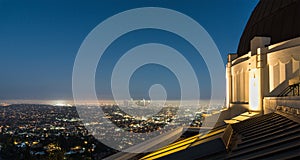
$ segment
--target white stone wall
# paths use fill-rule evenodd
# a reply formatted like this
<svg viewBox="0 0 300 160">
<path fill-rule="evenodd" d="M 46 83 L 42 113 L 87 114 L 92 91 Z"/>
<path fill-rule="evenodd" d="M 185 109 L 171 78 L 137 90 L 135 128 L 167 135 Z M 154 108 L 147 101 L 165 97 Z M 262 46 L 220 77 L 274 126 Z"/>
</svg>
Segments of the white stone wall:
<svg viewBox="0 0 300 160">
<path fill-rule="evenodd" d="M 242 102 L 244 103 L 249 102 L 249 76 L 248 65 L 248 61 L 243 61 L 245 62 L 242 62 L 233 66 L 232 69 L 232 92 L 233 90 L 232 97 L 232 102 Z"/>
<path fill-rule="evenodd" d="M 230 56 L 227 66 L 227 87 L 228 91 L 227 94 L 228 104 L 235 103 L 249 103 L 249 110 L 263 110 L 263 101 L 264 97 L 269 97 L 276 96 L 285 89 L 288 85 L 288 81 L 293 78 L 300 75 L 300 37 L 287 41 L 272 45 L 267 46 L 263 44 L 255 44 L 262 41 L 267 43 L 269 39 L 265 37 L 255 37 L 251 45 L 255 46 L 259 46 L 262 48 L 254 48 L 247 54 L 241 57 L 233 59 Z M 266 39 L 263 41 L 259 39 Z"/>
<path fill-rule="evenodd" d="M 268 54 L 269 74 L 270 74 L 269 81 L 269 90 L 270 94 L 273 91 L 283 83 L 288 80 L 299 75 L 299 71 L 300 53 L 300 46 L 295 46 L 297 47 L 288 48 L 269 53 Z M 287 82 L 285 86 L 283 87 L 287 87 Z"/>
</svg>

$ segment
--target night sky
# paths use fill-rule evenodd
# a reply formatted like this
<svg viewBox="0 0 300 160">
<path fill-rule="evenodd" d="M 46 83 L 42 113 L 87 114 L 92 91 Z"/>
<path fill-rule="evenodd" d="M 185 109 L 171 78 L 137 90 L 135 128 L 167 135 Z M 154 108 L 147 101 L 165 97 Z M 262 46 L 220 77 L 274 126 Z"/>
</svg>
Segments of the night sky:
<svg viewBox="0 0 300 160">
<path fill-rule="evenodd" d="M 104 20 L 120 12 L 130 9 L 142 7 L 158 7 L 169 8 L 183 13 L 194 19 L 206 29 L 217 45 L 219 49 L 225 65 L 227 54 L 236 52 L 240 37 L 250 15 L 259 0 L 140 0 L 105 0 L 101 1 L 53 0 L 36 1 L 32 0 L 23 1 L 5 0 L 0 0 L 0 100 L 11 99 L 49 100 L 54 99 L 72 99 L 72 73 L 74 61 L 78 50 L 82 42 L 92 29 Z M 117 39 L 106 51 L 99 63 L 96 76 L 96 88 L 99 99 L 111 99 L 110 82 L 111 73 L 114 65 L 121 56 L 132 47 L 146 43 L 162 43 L 173 47 L 180 51 L 192 65 L 197 74 L 201 93 L 201 99 L 206 99 L 210 97 L 210 80 L 206 66 L 202 58 L 188 42 L 174 34 L 164 31 L 153 29 L 144 29 L 131 32 Z M 130 85 L 130 93 L 134 99 L 148 98 L 148 90 L 151 85 L 159 83 L 164 86 L 168 94 L 168 99 L 176 99 L 180 97 L 178 81 L 172 72 L 161 66 L 149 64 L 138 69 L 131 78 Z"/>
</svg>

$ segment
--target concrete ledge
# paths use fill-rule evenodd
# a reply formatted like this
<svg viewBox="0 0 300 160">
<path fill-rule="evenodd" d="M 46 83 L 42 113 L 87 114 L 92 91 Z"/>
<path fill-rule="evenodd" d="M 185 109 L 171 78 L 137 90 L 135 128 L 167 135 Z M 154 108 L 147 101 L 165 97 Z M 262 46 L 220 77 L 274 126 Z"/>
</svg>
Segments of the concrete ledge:
<svg viewBox="0 0 300 160">
<path fill-rule="evenodd" d="M 264 114 L 266 114 L 271 113 L 276 111 L 276 107 L 279 106 L 284 106 L 296 108 L 300 108 L 300 98 L 299 96 L 295 96 L 293 97 L 265 97 L 263 101 L 264 110 Z"/>
</svg>

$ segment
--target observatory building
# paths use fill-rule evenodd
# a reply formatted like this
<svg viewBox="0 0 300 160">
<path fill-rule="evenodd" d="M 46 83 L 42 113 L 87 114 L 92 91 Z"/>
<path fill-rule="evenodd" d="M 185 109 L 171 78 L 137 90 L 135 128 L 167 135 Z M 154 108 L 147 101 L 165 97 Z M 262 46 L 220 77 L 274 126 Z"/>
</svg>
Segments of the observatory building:
<svg viewBox="0 0 300 160">
<path fill-rule="evenodd" d="M 299 89 L 300 77 L 299 63 L 300 61 L 300 0 L 261 0 L 252 14 L 241 37 L 237 53 L 228 55 L 228 59 L 226 76 L 227 96 L 227 106 L 229 107 L 243 104 L 247 108 L 252 111 L 258 111 L 264 113 L 273 112 L 277 106 L 282 105 L 293 107 L 300 107 Z"/>
</svg>

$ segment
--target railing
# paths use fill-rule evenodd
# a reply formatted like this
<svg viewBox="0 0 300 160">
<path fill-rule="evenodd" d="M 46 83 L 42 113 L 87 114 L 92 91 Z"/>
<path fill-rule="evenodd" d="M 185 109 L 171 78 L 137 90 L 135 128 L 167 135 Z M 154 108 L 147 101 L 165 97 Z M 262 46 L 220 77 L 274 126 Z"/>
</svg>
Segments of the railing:
<svg viewBox="0 0 300 160">
<path fill-rule="evenodd" d="M 281 92 L 278 96 L 278 97 L 293 96 L 300 96 L 300 84 L 294 84 L 289 86 Z"/>
</svg>

